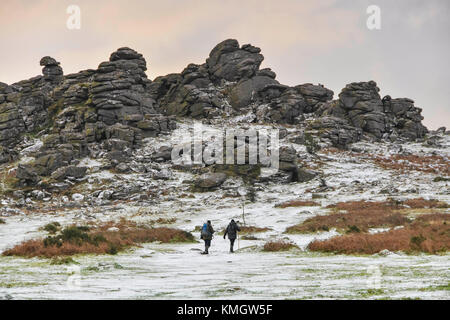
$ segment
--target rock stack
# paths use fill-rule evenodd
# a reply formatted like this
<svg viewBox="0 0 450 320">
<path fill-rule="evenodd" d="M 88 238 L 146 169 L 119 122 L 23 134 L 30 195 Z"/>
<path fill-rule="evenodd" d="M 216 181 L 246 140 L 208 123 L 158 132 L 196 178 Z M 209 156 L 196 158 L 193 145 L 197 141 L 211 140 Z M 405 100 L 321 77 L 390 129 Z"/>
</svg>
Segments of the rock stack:
<svg viewBox="0 0 450 320">
<path fill-rule="evenodd" d="M 58 61 L 48 56 L 41 59 L 42 75 L 10 85 L 0 83 L 0 163 L 11 161 L 20 153 L 22 138 L 26 132 L 29 138 L 39 138 L 41 145 L 30 154 L 35 160 L 18 166 L 17 177 L 24 184 L 37 184 L 44 175 L 58 181 L 72 175 L 80 178 L 86 170 L 76 167 L 77 159 L 86 156 L 96 157 L 103 156 L 111 160 L 113 166 L 130 157 L 133 149 L 140 146 L 143 138 L 156 136 L 174 129 L 176 125 L 175 117 L 188 117 L 200 119 L 221 119 L 238 116 L 248 122 L 287 124 L 296 125 L 300 132 L 317 135 L 336 146 L 345 148 L 348 144 L 367 138 L 376 140 L 387 139 L 391 141 L 422 139 L 428 130 L 422 125 L 421 109 L 414 106 L 414 102 L 406 98 L 392 99 L 389 95 L 381 99 L 377 85 L 374 81 L 350 83 L 342 90 L 337 100 L 333 100 L 333 92 L 323 86 L 309 83 L 292 86 L 280 84 L 276 79 L 276 75 L 270 68 L 260 69 L 263 58 L 260 48 L 247 44 L 240 46 L 237 40 L 228 39 L 215 46 L 203 64 L 189 64 L 182 72 L 159 77 L 150 82 L 146 75 L 147 65 L 143 55 L 127 47 L 120 48 L 110 55 L 109 61 L 102 62 L 96 70 L 86 70 L 73 74 L 65 75 Z M 298 169 L 286 158 L 282 163 L 293 180 L 299 179 Z"/>
<path fill-rule="evenodd" d="M 420 108 L 414 107 L 414 102 L 409 99 L 393 99 L 389 96 L 385 96 L 382 100 L 379 94 L 379 89 L 374 81 L 347 84 L 339 95 L 339 99 L 323 105 L 317 110 L 316 114 L 321 117 L 327 117 L 328 120 L 327 125 L 332 127 L 335 121 L 335 128 L 343 128 L 347 131 L 352 130 L 355 134 L 347 135 L 350 137 L 349 142 L 354 142 L 360 140 L 356 132 L 347 126 L 359 129 L 363 132 L 376 139 L 381 139 L 381 138 L 393 140 L 400 138 L 411 140 L 419 138 L 423 138 L 427 130 L 421 123 L 422 117 Z M 341 120 L 331 121 L 339 117 Z M 319 118 L 319 121 L 324 121 Z"/>
<path fill-rule="evenodd" d="M 26 132 L 42 135 L 43 146 L 32 154 L 36 159 L 32 162 L 18 166 L 17 176 L 23 184 L 34 184 L 40 181 L 40 177 L 51 176 L 56 180 L 75 173 L 78 178 L 86 171 L 72 165 L 75 159 L 89 155 L 95 156 L 104 150 L 109 158 L 117 164 L 119 159 L 129 156 L 132 149 L 139 145 L 143 137 L 154 137 L 161 133 L 167 132 L 175 128 L 175 123 L 172 118 L 157 113 L 153 106 L 155 102 L 146 88 L 151 82 L 146 75 L 146 62 L 142 55 L 129 48 L 121 48 L 111 54 L 109 62 L 102 62 L 97 70 L 87 70 L 65 76 L 58 62 L 53 58 L 47 56 L 41 59 L 40 63 L 43 67 L 43 75 L 10 86 L 4 85 L 0 86 L 0 118 L 0 140 L 3 147 L 0 153 L 2 162 L 12 160 L 13 151 L 9 149 L 5 151 L 5 147 L 13 146 L 19 142 L 21 133 Z"/>
<path fill-rule="evenodd" d="M 320 104 L 332 99 L 333 92 L 320 85 L 307 84 L 294 87 L 282 85 L 276 80 L 276 74 L 269 68 L 259 69 L 264 57 L 260 54 L 261 49 L 248 44 L 240 46 L 237 40 L 228 39 L 215 46 L 204 64 L 200 65 L 190 64 L 179 74 L 172 74 L 162 77 L 158 77 L 149 87 L 151 93 L 161 111 L 170 115 L 186 116 L 196 118 L 211 118 L 221 115 L 229 115 L 246 113 L 251 112 L 255 121 L 264 122 L 291 123 L 299 123 L 302 113 L 310 113 L 316 110 Z"/>
<path fill-rule="evenodd" d="M 43 75 L 43 80 L 51 83 L 55 85 L 60 83 L 63 79 L 63 71 L 61 67 L 60 68 L 60 63 L 55 60 L 54 58 L 48 56 L 44 56 L 40 61 L 40 65 L 44 67 L 42 71 Z"/>
</svg>

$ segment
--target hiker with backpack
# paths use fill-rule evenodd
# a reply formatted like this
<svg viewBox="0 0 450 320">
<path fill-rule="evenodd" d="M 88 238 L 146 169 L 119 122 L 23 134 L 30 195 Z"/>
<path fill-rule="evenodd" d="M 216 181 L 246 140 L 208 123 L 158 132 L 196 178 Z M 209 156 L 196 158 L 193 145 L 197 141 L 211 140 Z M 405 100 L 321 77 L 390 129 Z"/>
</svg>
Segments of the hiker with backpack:
<svg viewBox="0 0 450 320">
<path fill-rule="evenodd" d="M 204 254 L 209 254 L 208 250 L 211 245 L 211 241 L 213 237 L 213 233 L 215 232 L 211 224 L 211 221 L 209 220 L 204 224 L 202 228 L 200 239 L 204 240 L 205 244 L 205 251 L 201 253 Z"/>
<path fill-rule="evenodd" d="M 224 240 L 228 234 L 228 238 L 230 241 L 230 253 L 232 253 L 234 252 L 233 247 L 234 247 L 234 243 L 237 237 L 237 232 L 241 230 L 237 223 L 236 223 L 233 218 L 227 227 L 224 233 L 224 238 L 223 236 Z"/>
</svg>

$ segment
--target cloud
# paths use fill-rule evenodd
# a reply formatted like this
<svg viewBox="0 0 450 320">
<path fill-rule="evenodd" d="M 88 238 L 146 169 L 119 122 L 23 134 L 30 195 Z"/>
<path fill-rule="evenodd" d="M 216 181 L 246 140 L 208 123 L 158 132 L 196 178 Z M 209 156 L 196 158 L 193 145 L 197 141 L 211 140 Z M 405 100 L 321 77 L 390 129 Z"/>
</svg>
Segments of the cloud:
<svg viewBox="0 0 450 320">
<path fill-rule="evenodd" d="M 260 47 L 265 57 L 263 67 L 270 67 L 275 71 L 280 82 L 292 85 L 307 82 L 322 83 L 334 90 L 336 95 L 349 82 L 375 79 L 385 94 L 411 97 L 424 109 L 425 123 L 432 126 L 447 125 L 450 117 L 435 117 L 434 114 L 446 114 L 450 97 L 447 87 L 449 80 L 448 52 L 450 45 L 446 31 L 450 28 L 447 16 L 450 5 L 445 1 L 395 1 L 378 0 L 382 16 L 382 30 L 369 32 L 366 27 L 366 9 L 371 1 L 327 0 L 221 0 L 168 0 L 164 1 L 134 0 L 123 1 L 115 0 L 3 0 L 0 15 L 0 36 L 2 40 L 2 58 L 0 62 L 0 81 L 10 83 L 41 74 L 39 59 L 45 55 L 51 55 L 60 61 L 66 74 L 89 68 L 96 68 L 100 62 L 108 60 L 110 53 L 119 47 L 128 46 L 142 53 L 147 61 L 149 78 L 182 70 L 189 63 L 203 63 L 214 45 L 227 38 L 237 38 L 241 44 L 250 43 Z M 67 7 L 72 4 L 80 5 L 82 19 L 81 30 L 66 29 Z"/>
</svg>

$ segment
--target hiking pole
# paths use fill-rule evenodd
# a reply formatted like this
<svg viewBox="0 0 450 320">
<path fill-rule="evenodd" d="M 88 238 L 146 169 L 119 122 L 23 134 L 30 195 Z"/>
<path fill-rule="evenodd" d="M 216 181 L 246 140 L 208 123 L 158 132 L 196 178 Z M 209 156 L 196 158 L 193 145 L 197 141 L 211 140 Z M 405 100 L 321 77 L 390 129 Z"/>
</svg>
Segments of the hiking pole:
<svg viewBox="0 0 450 320">
<path fill-rule="evenodd" d="M 242 205 L 242 213 L 244 226 L 246 226 L 245 219 L 245 208 L 244 210 L 245 206 L 245 200 L 244 198 Z"/>
<path fill-rule="evenodd" d="M 237 233 L 238 243 L 238 251 L 240 248 L 240 244 L 239 237 L 239 233 Z"/>
</svg>

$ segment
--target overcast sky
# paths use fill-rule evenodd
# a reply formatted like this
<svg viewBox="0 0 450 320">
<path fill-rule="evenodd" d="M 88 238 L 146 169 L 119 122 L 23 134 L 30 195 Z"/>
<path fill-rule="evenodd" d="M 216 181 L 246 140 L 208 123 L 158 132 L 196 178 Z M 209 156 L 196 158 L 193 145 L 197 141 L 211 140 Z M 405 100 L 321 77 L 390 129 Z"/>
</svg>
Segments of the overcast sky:
<svg viewBox="0 0 450 320">
<path fill-rule="evenodd" d="M 225 39 L 235 37 L 241 44 L 250 43 L 261 48 L 265 58 L 262 67 L 269 67 L 277 73 L 277 78 L 282 84 L 321 83 L 335 92 L 335 99 L 343 87 L 349 82 L 376 80 L 383 96 L 388 94 L 394 97 L 408 97 L 416 101 L 416 106 L 423 108 L 424 122 L 431 130 L 445 125 L 450 129 L 450 53 L 450 0 L 358 0 L 156 0 L 1 0 L 0 13 L 0 37 L 2 41 L 0 60 L 0 81 L 10 84 L 42 73 L 39 59 L 47 54 L 59 60 L 66 74 L 97 67 L 100 62 L 108 60 L 110 53 L 119 47 L 128 46 L 142 53 L 147 61 L 149 78 L 180 71 L 189 63 L 203 63 L 214 45 Z M 65 26 L 69 15 L 65 11 L 70 4 L 77 4 L 81 10 L 81 30 L 70 30 Z M 378 5 L 381 10 L 381 30 L 369 30 L 366 25 L 367 16 L 366 10 L 369 5 Z"/>
</svg>

